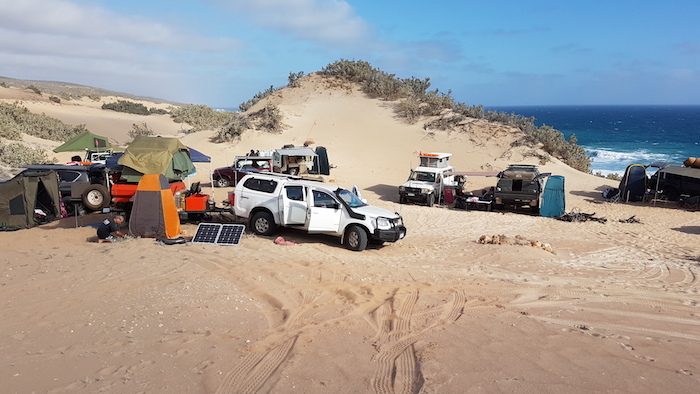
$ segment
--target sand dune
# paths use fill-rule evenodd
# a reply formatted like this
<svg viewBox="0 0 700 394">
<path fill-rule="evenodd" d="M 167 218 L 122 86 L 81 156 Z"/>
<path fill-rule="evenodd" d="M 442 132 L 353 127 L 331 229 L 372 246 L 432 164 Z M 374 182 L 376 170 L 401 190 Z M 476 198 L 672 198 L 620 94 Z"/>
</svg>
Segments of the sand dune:
<svg viewBox="0 0 700 394">
<path fill-rule="evenodd" d="M 612 204 L 601 201 L 601 191 L 615 182 L 581 173 L 555 161 L 542 166 L 544 171 L 566 176 L 567 210 L 593 213 L 609 221 L 576 223 L 512 213 L 481 212 L 398 204 L 397 186 L 404 181 L 419 151 L 451 151 L 459 171 L 501 170 L 510 162 L 539 164 L 524 151 L 511 149 L 512 130 L 476 121 L 469 133 L 432 132 L 396 118 L 388 103 L 364 97 L 356 88 L 329 89 L 323 79 L 305 77 L 300 88 L 282 90 L 271 97 L 283 111 L 288 129 L 280 134 L 247 133 L 236 143 L 212 144 L 210 130 L 185 135 L 166 117 L 145 117 L 145 121 L 162 135 L 179 136 L 184 143 L 213 157 L 213 167 L 229 164 L 235 155 L 313 140 L 315 145 L 327 147 L 333 168 L 328 180 L 350 187 L 357 184 L 369 202 L 402 214 L 409 232 L 404 240 L 358 253 L 346 250 L 336 238 L 283 230 L 279 234 L 298 243 L 294 246 L 274 245 L 273 238 L 245 235 L 240 245 L 230 247 L 196 244 L 164 246 L 151 239 L 132 239 L 116 244 L 96 244 L 94 228 L 81 226 L 98 217 L 69 218 L 29 230 L 0 233 L 3 251 L 0 261 L 0 349 L 0 378 L 4 392 L 369 393 L 539 392 L 695 392 L 700 385 L 700 267 L 697 244 L 700 228 L 697 212 L 646 204 Z M 144 118 L 100 110 L 99 104 L 83 101 L 66 104 L 26 101 L 27 107 L 71 123 L 82 124 L 123 144 L 131 124 Z M 481 235 L 524 236 L 551 245 L 554 253 L 531 246 L 479 244 Z M 467 183 L 474 191 L 495 183 L 495 178 L 473 177 Z M 0 99 L 15 100 L 13 89 L 0 88 Z M 222 201 L 228 190 L 203 187 Z M 208 165 L 198 165 L 198 180 L 207 180 Z M 183 222 L 184 235 L 192 235 L 197 225 Z M 619 222 L 635 215 L 642 223 Z"/>
</svg>

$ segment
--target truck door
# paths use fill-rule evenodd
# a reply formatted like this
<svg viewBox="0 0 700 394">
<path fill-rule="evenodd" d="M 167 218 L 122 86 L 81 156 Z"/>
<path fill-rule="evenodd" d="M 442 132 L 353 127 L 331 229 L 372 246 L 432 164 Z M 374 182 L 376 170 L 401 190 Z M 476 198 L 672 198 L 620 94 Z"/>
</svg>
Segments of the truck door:
<svg viewBox="0 0 700 394">
<path fill-rule="evenodd" d="M 282 212 L 282 221 L 283 225 L 303 225 L 306 223 L 307 215 L 307 203 L 305 199 L 304 187 L 300 185 L 285 185 L 282 195 L 280 211 Z"/>
<path fill-rule="evenodd" d="M 338 233 L 339 231 L 341 216 L 343 213 L 340 203 L 329 194 L 324 191 L 309 189 L 307 196 L 307 201 L 309 205 L 308 212 L 308 232 L 325 232 Z"/>
</svg>

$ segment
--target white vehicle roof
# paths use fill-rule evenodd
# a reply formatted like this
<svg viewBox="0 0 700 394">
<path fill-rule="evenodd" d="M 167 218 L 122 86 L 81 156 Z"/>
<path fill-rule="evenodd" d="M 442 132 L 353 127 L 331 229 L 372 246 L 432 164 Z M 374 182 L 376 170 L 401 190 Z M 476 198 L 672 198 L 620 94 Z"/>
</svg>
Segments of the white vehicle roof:
<svg viewBox="0 0 700 394">
<path fill-rule="evenodd" d="M 427 167 L 419 166 L 414 169 L 414 172 L 418 172 L 439 173 L 444 173 L 454 171 L 454 167 L 442 167 L 444 168 Z"/>
<path fill-rule="evenodd" d="M 451 153 L 439 152 L 420 152 L 418 157 L 430 157 L 442 159 L 443 158 L 451 157 L 452 155 Z"/>
</svg>

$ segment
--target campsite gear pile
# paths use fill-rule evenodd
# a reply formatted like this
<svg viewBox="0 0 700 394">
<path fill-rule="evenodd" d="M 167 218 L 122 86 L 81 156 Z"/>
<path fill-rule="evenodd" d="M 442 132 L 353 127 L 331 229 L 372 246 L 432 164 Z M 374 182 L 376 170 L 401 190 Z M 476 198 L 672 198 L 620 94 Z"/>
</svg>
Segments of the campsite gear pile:
<svg viewBox="0 0 700 394">
<path fill-rule="evenodd" d="M 579 222 L 592 221 L 596 221 L 600 223 L 606 223 L 608 219 L 604 218 L 600 218 L 594 217 L 595 213 L 590 214 L 586 213 L 576 212 L 569 212 L 571 213 L 566 213 L 555 217 L 555 219 L 568 222 Z"/>
</svg>

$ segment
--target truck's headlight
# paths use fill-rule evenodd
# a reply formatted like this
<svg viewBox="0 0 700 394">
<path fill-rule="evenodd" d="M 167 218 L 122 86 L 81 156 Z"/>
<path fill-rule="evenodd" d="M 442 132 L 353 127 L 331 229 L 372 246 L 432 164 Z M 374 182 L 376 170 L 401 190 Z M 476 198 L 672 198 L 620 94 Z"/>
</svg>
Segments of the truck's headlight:
<svg viewBox="0 0 700 394">
<path fill-rule="evenodd" d="M 400 193 L 401 192 L 405 191 L 405 187 L 404 186 L 400 186 L 399 189 Z"/>
<path fill-rule="evenodd" d="M 391 229 L 391 223 L 389 219 L 388 218 L 380 217 L 378 218 L 377 219 L 377 228 L 381 230 L 386 230 Z"/>
<path fill-rule="evenodd" d="M 423 190 L 422 188 L 422 193 L 425 194 L 430 194 L 432 191 L 432 189 L 428 188 L 424 188 Z"/>
</svg>

